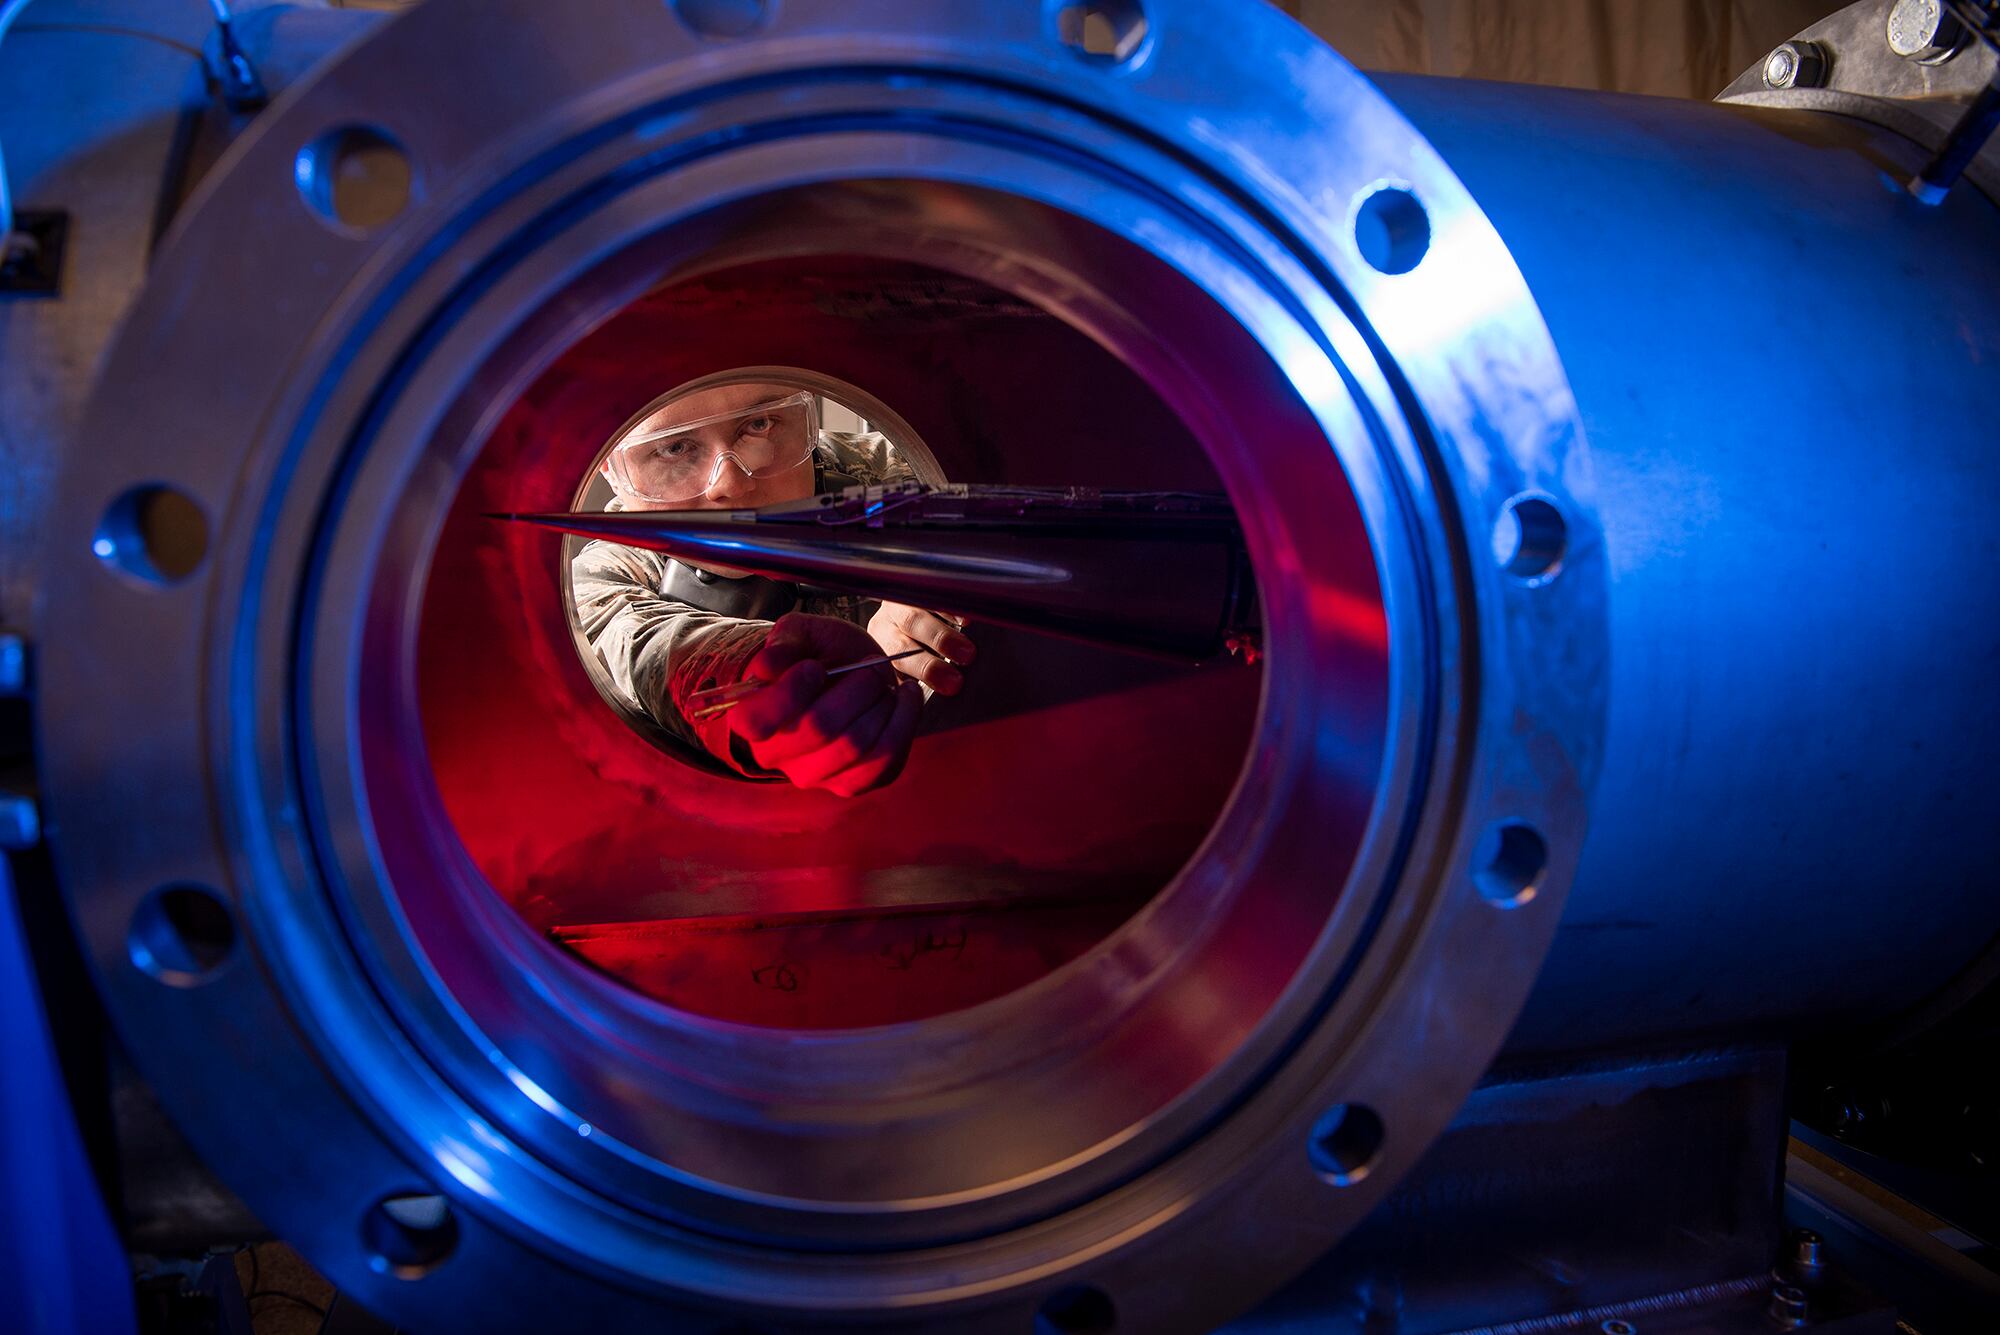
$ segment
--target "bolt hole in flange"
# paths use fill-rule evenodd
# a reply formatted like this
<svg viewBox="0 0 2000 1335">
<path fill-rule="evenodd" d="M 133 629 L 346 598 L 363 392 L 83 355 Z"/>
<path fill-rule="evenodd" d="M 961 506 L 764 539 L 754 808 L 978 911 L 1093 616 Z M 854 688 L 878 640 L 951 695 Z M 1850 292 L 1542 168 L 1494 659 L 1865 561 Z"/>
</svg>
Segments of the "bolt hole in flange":
<svg viewBox="0 0 2000 1335">
<path fill-rule="evenodd" d="M 1547 844 L 1535 830 L 1519 822 L 1505 822 L 1490 828 L 1482 838 L 1474 859 L 1476 887 L 1485 898 L 1502 907 L 1517 907 L 1533 899 L 1548 861 Z"/>
<path fill-rule="evenodd" d="M 1117 1325 L 1115 1306 L 1109 1296 L 1100 1289 L 1087 1286 L 1077 1286 L 1061 1290 L 1044 1302 L 1037 1315 L 1034 1335 L 1111 1335 Z"/>
<path fill-rule="evenodd" d="M 214 891 L 195 885 L 168 885 L 149 894 L 135 913 L 128 937 L 128 952 L 134 964 L 152 977 L 173 987 L 195 986 L 215 976 L 233 954 L 238 932 L 230 909 Z"/>
<path fill-rule="evenodd" d="M 1058 38 L 1080 56 L 1097 63 L 1126 64 L 1134 60 L 1145 46 L 1149 28 L 1143 9 L 1135 0 L 1094 0 L 1093 3 L 1063 5 L 1056 11 L 1055 20 Z"/>
<path fill-rule="evenodd" d="M 403 147 L 382 130 L 365 126 L 347 126 L 326 132 L 299 152 L 294 163 L 295 182 L 305 203 L 321 219 L 340 228 L 364 231 L 387 224 L 403 212 L 414 194 L 414 169 Z"/>
<path fill-rule="evenodd" d="M 161 485 L 144 485 L 127 489 L 107 509 L 93 538 L 92 551 L 108 566 L 146 584 L 165 585 L 179 582 L 195 572 L 205 558 L 209 537 L 207 520 L 197 502 L 179 490 Z"/>
<path fill-rule="evenodd" d="M 364 1220 L 363 1234 L 374 1268 L 402 1279 L 419 1279 L 444 1262 L 454 1251 L 458 1241 L 458 1224 L 447 1200 L 435 1194 L 409 1193 L 386 1197 L 370 1209 Z"/>
<path fill-rule="evenodd" d="M 1372 1109 L 1363 1104 L 1345 1103 L 1329 1108 L 1315 1123 L 1308 1146 L 1309 1157 L 1315 1169 L 1330 1183 L 1337 1186 L 1348 1186 L 1360 1182 L 1371 1170 L 1379 1155 L 1385 1136 L 1385 1128 L 1381 1117 Z"/>
<path fill-rule="evenodd" d="M 1375 269 L 1390 276 L 1414 271 L 1431 246 L 1431 227 L 1427 211 L 1413 193 L 1398 185 L 1381 185 L 1358 205 L 1354 222 L 1355 243 L 1363 258 Z"/>
<path fill-rule="evenodd" d="M 1544 582 L 1558 573 L 1567 545 L 1567 526 L 1559 509 L 1549 499 L 1528 495 L 1510 498 L 1495 523 L 1492 538 L 1494 560 L 1509 574 L 1525 581 Z"/>
</svg>

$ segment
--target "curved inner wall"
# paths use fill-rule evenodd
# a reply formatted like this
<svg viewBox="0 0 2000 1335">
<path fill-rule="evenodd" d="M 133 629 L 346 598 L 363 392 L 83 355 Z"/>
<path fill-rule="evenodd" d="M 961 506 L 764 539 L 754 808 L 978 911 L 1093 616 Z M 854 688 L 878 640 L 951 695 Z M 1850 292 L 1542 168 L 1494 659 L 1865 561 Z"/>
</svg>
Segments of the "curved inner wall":
<svg viewBox="0 0 2000 1335">
<path fill-rule="evenodd" d="M 851 801 L 705 771 L 655 747 L 604 703 L 549 608 L 562 558 L 557 541 L 524 541 L 484 514 L 542 495 L 544 508 L 565 508 L 602 445 L 633 410 L 676 383 L 740 365 L 792 365 L 836 376 L 879 398 L 910 422 L 952 481 L 1222 490 L 1200 443 L 1133 370 L 1070 324 L 991 285 L 924 266 L 876 258 L 817 256 L 744 265 L 665 285 L 634 302 L 562 354 L 504 414 L 463 483 L 434 556 L 420 626 L 419 684 L 425 741 L 442 802 L 478 871 L 532 926 L 591 964 L 675 1008 L 720 1020 L 809 1029 L 908 1021 L 985 1001 L 1034 981 L 1098 943 L 1173 878 L 1210 829 L 1243 767 L 1264 674 L 1235 658 L 1195 667 L 988 625 L 972 629 L 980 653 L 961 696 L 933 699 L 906 772 L 890 787 Z"/>
</svg>

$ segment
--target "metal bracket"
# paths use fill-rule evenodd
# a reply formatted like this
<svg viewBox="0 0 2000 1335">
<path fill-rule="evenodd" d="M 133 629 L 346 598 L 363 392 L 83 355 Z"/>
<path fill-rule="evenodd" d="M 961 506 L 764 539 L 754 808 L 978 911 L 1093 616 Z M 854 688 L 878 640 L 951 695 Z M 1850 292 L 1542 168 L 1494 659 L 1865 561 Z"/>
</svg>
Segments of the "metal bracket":
<svg viewBox="0 0 2000 1335">
<path fill-rule="evenodd" d="M 1955 27 L 1955 39 L 1937 38 L 1935 54 L 1926 54 L 1907 42 L 1900 53 L 1889 35 L 1909 5 L 1892 0 L 1860 0 L 1808 27 L 1733 81 L 1715 100 L 1724 103 L 1833 112 L 1882 126 L 1919 144 L 1929 156 L 1903 183 L 1913 196 L 1931 205 L 1941 202 L 1960 178 L 1968 179 L 1990 197 L 2000 202 L 2000 154 L 1992 135 L 2000 120 L 2000 7 L 1987 0 L 1947 0 L 1929 13 L 1930 20 Z M 1799 52 L 1811 53 L 1812 62 L 1800 60 Z"/>
</svg>

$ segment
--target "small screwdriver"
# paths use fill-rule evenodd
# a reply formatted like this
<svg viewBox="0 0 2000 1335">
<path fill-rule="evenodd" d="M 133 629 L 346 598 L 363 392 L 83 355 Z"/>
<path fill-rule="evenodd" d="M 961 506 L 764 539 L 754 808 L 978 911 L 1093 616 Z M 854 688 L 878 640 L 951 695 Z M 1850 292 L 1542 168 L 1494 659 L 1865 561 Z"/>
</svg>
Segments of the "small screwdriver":
<svg viewBox="0 0 2000 1335">
<path fill-rule="evenodd" d="M 703 721 L 720 715 L 770 683 L 759 679 L 747 679 L 741 681 L 692 693 L 687 700 L 689 721 Z M 865 668 L 893 662 L 928 651 L 922 648 L 914 648 L 897 653 L 871 657 L 827 669 L 825 674 L 829 678 Z"/>
</svg>

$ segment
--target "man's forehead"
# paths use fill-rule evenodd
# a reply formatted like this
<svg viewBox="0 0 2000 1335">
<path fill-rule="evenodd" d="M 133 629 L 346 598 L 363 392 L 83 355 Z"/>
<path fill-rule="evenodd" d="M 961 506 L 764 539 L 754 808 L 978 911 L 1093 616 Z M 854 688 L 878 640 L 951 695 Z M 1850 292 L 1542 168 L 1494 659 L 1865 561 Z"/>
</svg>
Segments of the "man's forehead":
<svg viewBox="0 0 2000 1335">
<path fill-rule="evenodd" d="M 769 383 L 740 383 L 712 387 L 678 397 L 661 406 L 636 428 L 647 431 L 660 430 L 676 424 L 729 413 L 785 397 L 797 392 L 795 387 Z"/>
</svg>

